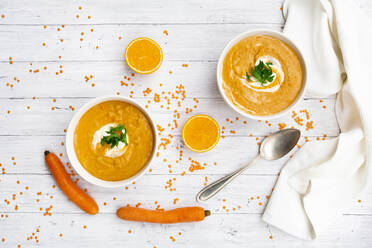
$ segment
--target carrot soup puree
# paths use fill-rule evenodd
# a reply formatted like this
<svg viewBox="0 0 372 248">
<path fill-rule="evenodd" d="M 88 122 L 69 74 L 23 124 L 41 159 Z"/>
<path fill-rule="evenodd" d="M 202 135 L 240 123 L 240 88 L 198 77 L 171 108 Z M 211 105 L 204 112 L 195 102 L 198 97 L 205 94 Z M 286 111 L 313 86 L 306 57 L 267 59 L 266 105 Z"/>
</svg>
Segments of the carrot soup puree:
<svg viewBox="0 0 372 248">
<path fill-rule="evenodd" d="M 223 81 L 222 86 L 228 99 L 236 106 L 243 111 L 251 115 L 264 116 L 278 113 L 289 107 L 296 99 L 302 89 L 303 77 L 303 69 L 299 58 L 295 51 L 287 44 L 278 38 L 266 35 L 254 35 L 241 40 L 230 49 L 226 55 L 223 62 L 222 77 Z"/>
<path fill-rule="evenodd" d="M 121 101 L 106 101 L 92 107 L 82 116 L 75 130 L 74 137 L 74 146 L 77 157 L 82 166 L 91 174 L 100 179 L 108 181 L 118 181 L 127 179 L 138 173 L 147 163 L 151 157 L 154 147 L 154 133 L 150 122 L 142 111 L 132 104 Z"/>
</svg>

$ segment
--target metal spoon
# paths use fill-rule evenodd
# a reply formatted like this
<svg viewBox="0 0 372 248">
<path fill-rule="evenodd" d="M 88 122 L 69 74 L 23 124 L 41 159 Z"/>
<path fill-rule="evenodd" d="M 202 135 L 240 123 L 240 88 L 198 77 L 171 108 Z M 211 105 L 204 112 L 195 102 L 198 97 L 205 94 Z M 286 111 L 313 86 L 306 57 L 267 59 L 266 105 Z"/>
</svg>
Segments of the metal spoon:
<svg viewBox="0 0 372 248">
<path fill-rule="evenodd" d="M 284 156 L 293 149 L 293 148 L 297 143 L 300 137 L 301 132 L 297 129 L 284 129 L 279 131 L 272 134 L 263 140 L 259 150 L 260 151 L 259 155 L 248 164 L 240 169 L 222 178 L 207 186 L 200 191 L 196 197 L 197 201 L 205 201 L 211 198 L 215 195 L 220 191 L 234 179 L 243 173 L 247 168 L 255 163 L 262 158 L 266 160 L 276 160 Z"/>
</svg>

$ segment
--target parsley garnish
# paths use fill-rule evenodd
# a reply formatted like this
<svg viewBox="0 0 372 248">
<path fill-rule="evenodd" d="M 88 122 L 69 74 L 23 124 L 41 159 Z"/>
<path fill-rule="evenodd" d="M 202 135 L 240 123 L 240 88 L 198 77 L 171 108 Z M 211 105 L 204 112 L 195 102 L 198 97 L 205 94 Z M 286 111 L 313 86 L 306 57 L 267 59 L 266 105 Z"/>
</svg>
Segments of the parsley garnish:
<svg viewBox="0 0 372 248">
<path fill-rule="evenodd" d="M 106 136 L 103 136 L 101 140 L 101 145 L 103 146 L 106 144 L 111 145 L 111 148 L 118 146 L 119 142 L 123 142 L 126 146 L 128 146 L 127 135 L 127 131 L 124 125 L 120 124 L 115 127 L 110 127 L 110 130 L 105 132 L 110 135 Z M 123 131 L 124 129 L 124 133 Z"/>
<path fill-rule="evenodd" d="M 251 80 L 250 77 L 253 76 L 257 81 L 261 83 L 262 86 L 268 82 L 272 82 L 274 78 L 273 72 L 270 66 L 272 64 L 271 62 L 265 63 L 264 62 L 260 60 L 258 65 L 256 65 L 252 68 L 251 69 L 250 74 L 251 72 L 251 76 L 250 76 L 247 71 L 246 74 L 247 80 Z"/>
</svg>

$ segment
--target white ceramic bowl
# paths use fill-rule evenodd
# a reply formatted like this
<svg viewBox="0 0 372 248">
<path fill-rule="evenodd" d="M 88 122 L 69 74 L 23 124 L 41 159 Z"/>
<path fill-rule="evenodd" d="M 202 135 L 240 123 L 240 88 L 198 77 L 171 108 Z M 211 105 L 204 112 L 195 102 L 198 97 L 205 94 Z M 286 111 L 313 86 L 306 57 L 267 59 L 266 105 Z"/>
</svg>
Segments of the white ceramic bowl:
<svg viewBox="0 0 372 248">
<path fill-rule="evenodd" d="M 267 120 L 277 118 L 287 113 L 292 109 L 300 102 L 304 95 L 307 81 L 307 73 L 306 64 L 302 54 L 298 48 L 292 40 L 283 33 L 270 30 L 258 29 L 245 32 L 237 36 L 230 41 L 224 49 L 219 59 L 217 69 L 217 82 L 219 90 L 225 101 L 229 106 L 237 112 L 244 116 L 257 120 Z M 236 106 L 228 99 L 222 86 L 223 82 L 222 74 L 223 62 L 225 57 L 228 52 L 235 44 L 243 39 L 255 35 L 267 35 L 272 36 L 279 39 L 283 41 L 291 47 L 297 54 L 303 69 L 303 78 L 302 87 L 297 97 L 293 103 L 285 109 L 280 112 L 270 115 L 260 116 L 247 113 L 240 109 Z"/>
<path fill-rule="evenodd" d="M 72 166 L 76 171 L 79 175 L 89 182 L 96 185 L 111 188 L 116 187 L 120 187 L 128 184 L 142 176 L 149 167 L 154 155 L 157 145 L 157 140 L 155 126 L 149 114 L 138 103 L 131 99 L 121 96 L 104 96 L 91 100 L 81 107 L 73 117 L 68 127 L 66 138 L 66 148 L 68 157 Z M 152 127 L 154 138 L 154 148 L 150 158 L 146 165 L 135 175 L 127 179 L 119 181 L 106 181 L 98 178 L 92 175 L 82 166 L 77 157 L 75 152 L 74 145 L 74 135 L 76 127 L 80 119 L 87 110 L 100 103 L 113 100 L 116 101 L 121 101 L 132 104 L 142 111 L 148 119 Z"/>
</svg>

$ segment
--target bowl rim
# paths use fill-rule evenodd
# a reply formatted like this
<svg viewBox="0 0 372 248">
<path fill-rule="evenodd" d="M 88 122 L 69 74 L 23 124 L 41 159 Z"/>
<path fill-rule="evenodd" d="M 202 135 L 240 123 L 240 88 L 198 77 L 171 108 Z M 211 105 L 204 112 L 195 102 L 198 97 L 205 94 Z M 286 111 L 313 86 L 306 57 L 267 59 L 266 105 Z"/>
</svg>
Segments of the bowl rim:
<svg viewBox="0 0 372 248">
<path fill-rule="evenodd" d="M 243 116 L 256 120 L 269 120 L 278 118 L 286 114 L 290 111 L 303 99 L 307 85 L 307 66 L 304 57 L 302 53 L 298 47 L 292 39 L 282 32 L 277 31 L 268 29 L 252 29 L 239 34 L 229 41 L 223 50 L 219 58 L 217 66 L 217 82 L 218 88 L 225 102 L 234 110 Z M 265 35 L 272 36 L 279 39 L 284 42 L 292 48 L 296 53 L 299 59 L 302 66 L 303 74 L 302 86 L 300 91 L 296 98 L 288 107 L 281 111 L 277 113 L 269 115 L 253 115 L 245 112 L 233 104 L 227 97 L 223 88 L 222 70 L 224 58 L 233 45 L 245 38 L 255 35 Z"/>
<path fill-rule="evenodd" d="M 139 103 L 132 99 L 122 96 L 103 96 L 92 99 L 83 105 L 74 115 L 69 124 L 66 135 L 66 149 L 68 158 L 72 166 L 79 175 L 87 181 L 95 185 L 104 187 L 108 188 L 112 188 L 124 186 L 129 184 L 141 177 L 146 171 L 150 166 L 155 154 L 157 145 L 157 136 L 155 126 L 153 120 L 149 114 Z M 123 180 L 117 181 L 106 181 L 98 178 L 89 173 L 81 164 L 76 155 L 74 145 L 74 135 L 76 127 L 80 120 L 83 115 L 90 109 L 94 106 L 107 101 L 120 101 L 124 102 L 129 103 L 137 107 L 146 116 L 150 123 L 152 128 L 154 139 L 154 143 L 153 150 L 151 156 L 147 162 L 140 171 L 131 177 Z"/>
</svg>

